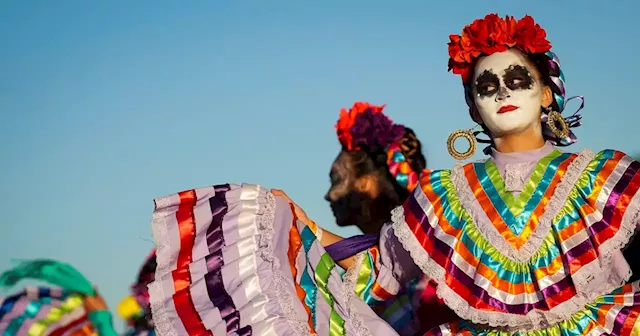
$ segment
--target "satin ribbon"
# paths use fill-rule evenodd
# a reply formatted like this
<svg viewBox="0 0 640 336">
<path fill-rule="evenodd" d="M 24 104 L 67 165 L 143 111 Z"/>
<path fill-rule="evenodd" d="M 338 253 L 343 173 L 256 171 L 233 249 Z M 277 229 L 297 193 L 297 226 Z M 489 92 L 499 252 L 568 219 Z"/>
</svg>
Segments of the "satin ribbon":
<svg viewBox="0 0 640 336">
<path fill-rule="evenodd" d="M 28 332 L 28 336 L 40 336 L 44 334 L 47 328 L 52 324 L 62 319 L 65 315 L 70 313 L 79 308 L 83 305 L 83 300 L 81 295 L 74 294 L 61 303 L 60 306 L 53 307 L 44 318 L 36 322 L 29 328 Z"/>
<path fill-rule="evenodd" d="M 19 330 L 25 322 L 29 319 L 35 318 L 40 311 L 42 307 L 51 304 L 52 301 L 51 298 L 43 298 L 38 301 L 31 302 L 25 307 L 25 311 L 19 316 L 11 321 L 6 329 L 3 333 L 3 336 L 11 336 L 16 335 Z"/>
<path fill-rule="evenodd" d="M 580 112 L 584 107 L 585 103 L 583 96 L 574 96 L 569 98 L 565 101 L 564 105 L 561 110 L 564 110 L 568 102 L 574 99 L 580 99 L 581 103 L 578 109 L 572 115 L 563 118 L 569 129 L 569 135 L 564 138 L 560 138 L 547 126 L 548 117 L 547 113 L 543 113 L 541 118 L 543 129 L 543 133 L 546 139 L 556 146 L 561 146 L 563 147 L 571 145 L 577 142 L 578 140 L 577 136 L 570 129 L 578 127 L 582 125 L 582 116 Z"/>
<path fill-rule="evenodd" d="M 334 269 L 336 265 L 327 252 L 322 255 L 315 272 L 315 278 L 319 292 L 324 298 L 331 308 L 329 323 L 329 336 L 342 336 L 346 335 L 345 328 L 345 320 L 339 315 L 334 306 L 334 298 L 328 287 L 328 283 L 331 275 L 331 271 Z"/>
<path fill-rule="evenodd" d="M 332 244 L 325 247 L 325 251 L 330 255 L 333 260 L 344 260 L 372 247 L 379 243 L 379 234 L 364 234 L 347 238 Z"/>
</svg>

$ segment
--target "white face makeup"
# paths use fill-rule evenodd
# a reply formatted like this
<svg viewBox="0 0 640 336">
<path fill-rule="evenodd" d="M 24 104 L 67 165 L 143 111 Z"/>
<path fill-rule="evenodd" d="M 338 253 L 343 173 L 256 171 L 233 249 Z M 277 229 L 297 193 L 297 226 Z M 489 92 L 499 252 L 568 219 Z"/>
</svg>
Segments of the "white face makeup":
<svg viewBox="0 0 640 336">
<path fill-rule="evenodd" d="M 534 77 L 533 70 L 522 53 L 513 49 L 493 54 L 480 59 L 476 64 L 473 89 L 474 101 L 481 118 L 494 137 L 520 133 L 532 126 L 540 123 L 542 93 L 543 85 Z"/>
</svg>

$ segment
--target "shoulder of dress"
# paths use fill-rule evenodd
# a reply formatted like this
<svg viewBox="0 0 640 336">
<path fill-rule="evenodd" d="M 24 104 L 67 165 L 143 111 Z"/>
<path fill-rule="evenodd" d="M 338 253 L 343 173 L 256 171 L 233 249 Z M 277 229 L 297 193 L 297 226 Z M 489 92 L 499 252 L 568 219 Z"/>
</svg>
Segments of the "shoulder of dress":
<svg viewBox="0 0 640 336">
<path fill-rule="evenodd" d="M 626 170 L 639 164 L 636 160 L 625 153 L 621 151 L 612 149 L 606 149 L 600 151 L 594 155 L 588 168 L 587 169 L 589 172 L 597 174 L 604 170 Z"/>
</svg>

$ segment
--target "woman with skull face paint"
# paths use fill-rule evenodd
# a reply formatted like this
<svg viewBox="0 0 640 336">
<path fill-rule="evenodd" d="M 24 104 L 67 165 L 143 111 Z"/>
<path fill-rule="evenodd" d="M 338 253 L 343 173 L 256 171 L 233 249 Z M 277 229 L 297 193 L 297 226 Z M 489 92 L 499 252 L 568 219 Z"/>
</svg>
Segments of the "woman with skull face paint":
<svg viewBox="0 0 640 336">
<path fill-rule="evenodd" d="M 397 335 L 395 331 L 374 314 L 363 301 L 390 299 L 414 278 L 425 275 L 437 283 L 437 294 L 460 318 L 434 328 L 427 334 L 504 335 L 636 335 L 640 330 L 640 281 L 631 279 L 633 271 L 624 257 L 632 237 L 640 223 L 640 163 L 617 151 L 565 153 L 556 148 L 572 144 L 577 139 L 569 128 L 580 125 L 580 115 L 562 118 L 565 102 L 564 78 L 544 30 L 528 16 L 520 20 L 492 14 L 465 27 L 461 36 L 451 35 L 449 68 L 461 76 L 472 117 L 489 137 L 488 159 L 422 175 L 418 186 L 402 206 L 392 210 L 392 223 L 382 226 L 378 245 L 340 263 L 349 270 L 342 277 L 335 262 L 323 247 L 331 234 L 325 231 L 320 244 L 316 224 L 282 192 L 268 191 L 252 185 L 235 186 L 227 185 L 191 190 L 157 200 L 153 222 L 158 248 L 158 271 L 150 289 L 154 320 L 159 334 L 225 335 Z M 475 148 L 475 131 L 456 131 L 449 140 L 450 153 L 459 160 L 469 158 Z M 452 141 L 462 135 L 474 145 L 465 153 L 456 152 Z"/>
<path fill-rule="evenodd" d="M 419 174 L 425 169 L 426 161 L 422 153 L 421 145 L 414 132 L 409 128 L 392 122 L 382 111 L 385 106 L 375 106 L 365 102 L 356 102 L 350 110 L 342 109 L 336 127 L 337 133 L 342 149 L 332 165 L 330 174 L 331 186 L 324 198 L 331 203 L 330 204 L 338 226 L 356 225 L 364 233 L 379 233 L 381 226 L 390 220 L 390 211 L 405 200 L 417 185 Z"/>
<path fill-rule="evenodd" d="M 392 122 L 383 112 L 384 106 L 376 106 L 363 102 L 356 102 L 350 110 L 343 109 L 336 125 L 337 135 L 343 148 L 331 167 L 331 186 L 325 198 L 330 202 L 338 225 L 357 225 L 364 233 L 376 233 L 344 239 L 325 248 L 334 260 L 341 261 L 369 248 L 376 250 L 381 226 L 391 220 L 390 211 L 403 203 L 418 184 L 419 172 L 429 173 L 425 170 L 426 162 L 421 150 L 421 145 L 414 132 L 409 128 Z M 433 285 L 424 276 L 404 285 L 400 294 L 388 300 L 381 301 L 366 291 L 357 291 L 360 296 L 401 335 L 414 335 L 444 319 L 450 318 L 454 314 L 440 303 L 435 294 Z M 325 237 L 321 241 L 325 246 L 336 240 Z"/>
<path fill-rule="evenodd" d="M 158 248 L 155 280 L 149 287 L 153 320 L 158 334 L 229 334 L 252 335 L 287 334 L 298 335 L 316 332 L 320 335 L 343 334 L 367 335 L 371 330 L 387 335 L 413 335 L 419 326 L 420 318 L 415 310 L 427 281 L 420 281 L 418 272 L 396 295 L 382 299 L 379 292 L 370 288 L 375 277 L 367 274 L 366 269 L 376 270 L 374 259 L 359 263 L 360 272 L 355 273 L 355 267 L 346 275 L 336 267 L 336 260 L 347 258 L 363 250 L 376 254 L 371 239 L 360 240 L 351 246 L 344 245 L 354 240 L 344 240 L 329 253 L 322 248 L 342 238 L 323 231 L 296 210 L 285 195 L 250 185 L 221 185 L 213 187 L 191 190 L 155 200 L 154 232 Z M 419 143 L 410 129 L 392 122 L 382 111 L 383 107 L 358 102 L 349 110 L 343 110 L 336 126 L 343 150 L 339 157 L 352 159 L 354 174 L 341 174 L 342 179 L 348 180 L 347 188 L 355 188 L 374 197 L 386 192 L 386 202 L 396 204 L 370 203 L 376 207 L 385 207 L 388 222 L 389 210 L 401 203 L 418 184 L 418 171 L 426 166 Z M 379 318 L 367 305 L 372 306 L 392 327 Z M 334 184 L 329 194 L 340 188 Z M 362 189 L 363 180 L 369 186 Z"/>
<path fill-rule="evenodd" d="M 638 244 L 631 239 L 640 224 L 640 163 L 619 151 L 607 150 L 595 154 L 586 150 L 578 154 L 565 153 L 556 148 L 570 145 L 577 140 L 570 128 L 580 125 L 580 115 L 576 113 L 566 119 L 560 115 L 566 105 L 564 77 L 544 30 L 528 16 L 518 20 L 492 14 L 465 27 L 462 36 L 451 35 L 449 68 L 462 77 L 472 119 L 482 127 L 481 133 L 471 130 L 454 132 L 447 143 L 451 154 L 458 159 L 471 158 L 475 149 L 475 136 L 484 133 L 489 136 L 488 159 L 478 163 L 458 164 L 452 171 L 435 171 L 421 177 L 420 185 L 402 207 L 394 210 L 393 223 L 383 228 L 381 240 L 386 238 L 390 247 L 380 253 L 380 275 L 383 269 L 394 273 L 393 282 L 378 275 L 377 285 L 393 289 L 415 270 L 395 261 L 403 258 L 384 259 L 385 254 L 397 255 L 405 251 L 424 274 L 436 281 L 438 294 L 461 318 L 434 328 L 429 334 L 518 335 L 635 335 L 640 331 L 640 282 L 632 274 L 640 271 L 630 267 L 626 258 L 638 253 Z M 453 143 L 460 135 L 470 141 L 470 149 L 463 153 L 456 151 Z"/>
</svg>

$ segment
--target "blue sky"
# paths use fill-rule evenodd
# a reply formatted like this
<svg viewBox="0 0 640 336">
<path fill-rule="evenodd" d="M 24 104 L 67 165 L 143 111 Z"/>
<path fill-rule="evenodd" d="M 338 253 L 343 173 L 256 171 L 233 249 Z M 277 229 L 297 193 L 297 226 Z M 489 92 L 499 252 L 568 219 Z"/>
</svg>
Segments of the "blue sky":
<svg viewBox="0 0 640 336">
<path fill-rule="evenodd" d="M 532 14 L 546 30 L 566 74 L 568 95 L 585 95 L 584 126 L 576 130 L 581 142 L 572 150 L 614 148 L 629 152 L 640 152 L 637 129 L 640 122 L 636 102 L 639 75 L 636 13 L 640 6 L 631 0 L 574 2 L 562 1 L 397 1 L 325 1 L 313 3 L 297 1 L 189 1 L 62 1 L 5 1 L 0 4 L 0 182 L 2 222 L 0 226 L 1 269 L 9 267 L 9 258 L 49 257 L 71 262 L 99 286 L 113 308 L 126 293 L 142 261 L 153 245 L 150 228 L 153 198 L 185 189 L 226 182 L 253 182 L 284 189 L 319 223 L 331 229 L 333 218 L 323 196 L 329 185 L 328 171 L 339 147 L 333 127 L 340 108 L 359 100 L 388 105 L 386 112 L 396 121 L 412 127 L 422 141 L 431 168 L 447 168 L 453 164 L 444 144 L 450 131 L 471 126 L 458 77 L 446 72 L 448 34 L 459 33 L 464 25 L 489 12 L 516 15 Z M 350 235 L 356 230 L 338 230 L 340 234 Z"/>
</svg>

